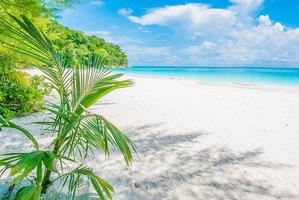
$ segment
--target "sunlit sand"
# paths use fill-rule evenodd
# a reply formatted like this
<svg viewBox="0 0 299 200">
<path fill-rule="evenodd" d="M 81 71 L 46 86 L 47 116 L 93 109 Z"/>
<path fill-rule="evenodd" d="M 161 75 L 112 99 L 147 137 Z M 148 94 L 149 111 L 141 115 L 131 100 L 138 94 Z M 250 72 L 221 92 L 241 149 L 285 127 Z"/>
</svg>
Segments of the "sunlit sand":
<svg viewBox="0 0 299 200">
<path fill-rule="evenodd" d="M 270 199 L 299 199 L 299 125 L 298 121 L 299 111 L 299 88 L 240 84 L 223 85 L 203 84 L 191 80 L 147 77 L 125 76 L 135 81 L 135 86 L 127 89 L 120 90 L 108 96 L 91 109 L 96 112 L 104 115 L 129 135 L 137 145 L 138 153 L 130 167 L 125 166 L 120 154 L 113 152 L 111 158 L 104 158 L 103 153 L 96 153 L 93 159 L 89 160 L 87 164 L 95 168 L 100 175 L 115 186 L 116 190 L 113 198 L 118 200 L 139 199 L 147 200 L 158 199 L 246 199 L 254 200 Z M 12 131 L 6 131 L 2 133 L 0 152 L 11 152 L 21 147 L 25 150 L 29 149 L 25 145 L 26 139 Z M 40 135 L 35 125 L 28 125 L 29 122 L 39 120 L 49 115 L 42 113 L 14 120 L 25 125 L 42 139 L 45 146 L 52 135 Z M 56 99 L 53 93 L 47 100 Z"/>
</svg>

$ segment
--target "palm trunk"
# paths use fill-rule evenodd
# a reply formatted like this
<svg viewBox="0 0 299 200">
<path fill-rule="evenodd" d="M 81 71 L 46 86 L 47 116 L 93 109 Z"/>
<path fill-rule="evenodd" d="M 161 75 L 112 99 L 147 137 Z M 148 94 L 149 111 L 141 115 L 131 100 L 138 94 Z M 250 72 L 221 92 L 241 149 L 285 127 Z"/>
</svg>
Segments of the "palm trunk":
<svg viewBox="0 0 299 200">
<path fill-rule="evenodd" d="M 51 183 L 50 179 L 51 173 L 51 171 L 50 170 L 46 170 L 43 180 L 42 185 L 42 190 L 41 192 L 42 194 L 46 194 L 47 190 L 49 187 Z"/>
<path fill-rule="evenodd" d="M 46 194 L 47 191 L 52 182 L 50 180 L 51 175 L 52 171 L 51 171 L 47 169 L 46 169 L 43 180 L 42 185 L 42 189 L 41 193 L 44 194 Z M 59 151 L 60 143 L 61 142 L 57 141 L 54 148 L 53 153 L 56 155 L 58 151 Z M 55 163 L 55 159 L 52 164 L 54 167 Z"/>
</svg>

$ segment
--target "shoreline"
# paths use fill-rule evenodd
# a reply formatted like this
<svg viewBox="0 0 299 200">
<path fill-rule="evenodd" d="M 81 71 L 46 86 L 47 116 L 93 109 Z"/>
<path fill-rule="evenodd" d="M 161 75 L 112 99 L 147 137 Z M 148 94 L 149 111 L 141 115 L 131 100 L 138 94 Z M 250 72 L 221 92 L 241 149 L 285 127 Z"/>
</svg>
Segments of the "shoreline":
<svg viewBox="0 0 299 200">
<path fill-rule="evenodd" d="M 216 82 L 202 80 L 193 78 L 181 77 L 174 77 L 158 75 L 137 74 L 131 73 L 126 73 L 122 72 L 112 71 L 112 73 L 120 73 L 124 74 L 124 77 L 135 77 L 140 78 L 157 79 L 174 80 L 186 82 L 193 84 L 206 85 L 220 87 L 234 87 L 238 88 L 257 89 L 266 89 L 275 90 L 279 89 L 280 90 L 299 91 L 299 85 L 293 85 L 273 84 L 267 83 L 269 84 L 263 83 L 258 83 L 238 82 L 232 82 L 232 83 L 216 81 Z M 24 71 L 29 73 L 31 75 L 42 75 L 42 74 L 39 70 L 32 68 L 34 69 L 20 69 L 20 71 Z"/>
<path fill-rule="evenodd" d="M 126 77 L 131 77 L 151 79 L 160 79 L 171 80 L 175 80 L 183 82 L 187 82 L 192 84 L 201 85 L 211 86 L 220 87 L 231 87 L 235 88 L 252 89 L 281 90 L 285 90 L 292 91 L 296 92 L 299 91 L 299 85 L 291 85 L 271 84 L 262 84 L 258 83 L 254 84 L 255 83 L 237 82 L 233 83 L 217 82 L 212 83 L 212 82 L 202 80 L 198 80 L 190 78 L 173 77 L 167 76 L 146 75 L 136 74 L 127 73 L 123 73 L 125 78 Z"/>
</svg>

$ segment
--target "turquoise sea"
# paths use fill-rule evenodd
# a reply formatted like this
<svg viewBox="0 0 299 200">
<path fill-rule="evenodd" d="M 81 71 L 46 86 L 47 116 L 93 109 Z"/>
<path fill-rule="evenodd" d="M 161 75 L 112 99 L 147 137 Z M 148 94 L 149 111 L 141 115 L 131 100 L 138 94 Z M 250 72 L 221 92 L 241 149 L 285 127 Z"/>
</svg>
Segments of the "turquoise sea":
<svg viewBox="0 0 299 200">
<path fill-rule="evenodd" d="M 117 71 L 128 74 L 143 75 L 158 76 L 178 78 L 185 78 L 199 80 L 203 82 L 207 82 L 232 83 L 238 83 L 261 84 L 289 85 L 299 86 L 299 69 L 293 68 L 270 68 L 248 67 L 183 67 L 159 67 L 145 66 L 147 67 L 139 66 L 134 66 L 129 68 L 119 69 Z"/>
</svg>

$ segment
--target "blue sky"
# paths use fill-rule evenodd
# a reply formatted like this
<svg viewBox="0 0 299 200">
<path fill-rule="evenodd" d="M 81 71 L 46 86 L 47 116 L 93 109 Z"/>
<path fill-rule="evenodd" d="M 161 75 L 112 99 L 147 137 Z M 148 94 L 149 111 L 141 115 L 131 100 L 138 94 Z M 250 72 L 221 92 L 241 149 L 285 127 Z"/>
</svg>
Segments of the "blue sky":
<svg viewBox="0 0 299 200">
<path fill-rule="evenodd" d="M 201 0 L 197 1 L 165 0 L 84 0 L 72 9 L 65 10 L 60 20 L 62 24 L 74 29 L 83 31 L 88 34 L 99 36 L 110 42 L 119 44 L 128 56 L 131 65 L 183 66 L 244 66 L 299 67 L 299 1 L 295 0 Z"/>
</svg>

